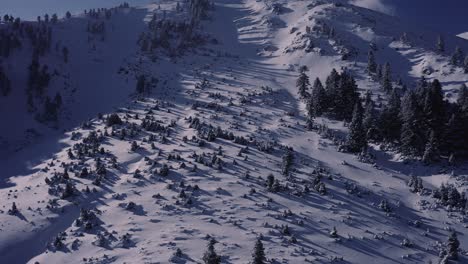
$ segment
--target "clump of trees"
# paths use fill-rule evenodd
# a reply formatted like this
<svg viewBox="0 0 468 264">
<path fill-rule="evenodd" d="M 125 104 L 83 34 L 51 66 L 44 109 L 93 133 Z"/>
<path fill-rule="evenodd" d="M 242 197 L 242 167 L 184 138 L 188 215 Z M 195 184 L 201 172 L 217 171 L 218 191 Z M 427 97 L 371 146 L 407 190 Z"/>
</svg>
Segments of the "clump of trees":
<svg viewBox="0 0 468 264">
<path fill-rule="evenodd" d="M 460 88 L 458 101 L 452 103 L 444 99 L 441 83 L 436 79 L 432 81 L 428 81 L 423 77 L 419 80 L 414 89 L 404 91 L 401 89 L 392 87 L 389 93 L 387 102 L 378 109 L 374 105 L 371 94 L 367 94 L 364 102 L 359 96 L 354 78 L 346 71 L 339 73 L 334 69 L 327 78 L 324 87 L 318 78 L 312 88 L 312 95 L 307 100 L 307 115 L 311 118 L 324 115 L 349 123 L 349 134 L 344 148 L 351 152 L 360 152 L 365 150 L 368 142 L 385 143 L 396 148 L 400 152 L 410 157 L 420 157 L 427 164 L 437 162 L 441 156 L 452 156 L 452 160 L 467 157 L 468 153 L 468 139 L 463 135 L 468 128 L 468 89 L 464 84 Z"/>
</svg>

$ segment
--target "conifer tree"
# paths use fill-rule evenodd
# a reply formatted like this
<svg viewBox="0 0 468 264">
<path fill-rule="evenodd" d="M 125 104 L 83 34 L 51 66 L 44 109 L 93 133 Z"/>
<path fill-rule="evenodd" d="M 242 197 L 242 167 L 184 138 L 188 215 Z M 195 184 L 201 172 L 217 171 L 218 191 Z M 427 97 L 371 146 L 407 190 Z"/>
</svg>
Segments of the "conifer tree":
<svg viewBox="0 0 468 264">
<path fill-rule="evenodd" d="M 384 66 L 384 70 L 382 84 L 383 90 L 388 93 L 389 93 L 393 90 L 391 78 L 391 68 L 389 63 L 387 61 Z"/>
<path fill-rule="evenodd" d="M 368 61 L 367 70 L 369 74 L 373 74 L 377 73 L 377 64 L 376 64 L 374 52 L 371 49 L 368 53 Z"/>
<path fill-rule="evenodd" d="M 382 65 L 379 64 L 377 67 L 377 70 L 376 75 L 377 81 L 381 82 L 383 79 L 383 69 Z"/>
<path fill-rule="evenodd" d="M 366 98 L 364 114 L 363 119 L 363 126 L 366 132 L 366 138 L 369 139 L 377 139 L 377 135 L 378 133 L 376 125 L 377 121 L 376 112 L 374 103 L 370 97 L 370 93 L 368 93 L 369 98 Z"/>
<path fill-rule="evenodd" d="M 425 164 L 430 164 L 439 160 L 440 155 L 439 152 L 439 144 L 434 132 L 435 131 L 431 131 L 429 140 L 426 144 L 425 150 L 422 159 Z"/>
<path fill-rule="evenodd" d="M 428 131 L 432 131 L 436 140 L 439 141 L 444 125 L 445 113 L 443 97 L 442 87 L 439 81 L 436 78 L 429 86 L 425 94 L 423 109 L 427 126 L 428 126 Z"/>
<path fill-rule="evenodd" d="M 309 117 L 315 117 L 320 116 L 325 112 L 327 107 L 326 104 L 326 92 L 320 80 L 321 79 L 316 78 L 313 85 L 311 97 L 309 98 L 307 106 L 307 112 Z"/>
<path fill-rule="evenodd" d="M 352 120 L 349 129 L 349 133 L 347 143 L 348 150 L 355 153 L 360 152 L 366 148 L 367 144 L 366 136 L 366 132 L 363 125 L 363 111 L 362 106 L 360 101 L 358 101 L 354 108 Z"/>
<path fill-rule="evenodd" d="M 450 259 L 454 260 L 458 260 L 458 251 L 460 244 L 460 243 L 457 237 L 457 234 L 453 231 L 450 235 L 447 242 L 447 254 Z"/>
<path fill-rule="evenodd" d="M 262 241 L 258 238 L 255 245 L 254 251 L 252 257 L 253 257 L 252 264 L 262 264 L 266 263 L 266 258 Z"/>
<path fill-rule="evenodd" d="M 309 97 L 310 96 L 308 92 L 309 86 L 310 86 L 310 82 L 309 78 L 305 72 L 305 70 L 301 70 L 299 77 L 296 82 L 296 86 L 298 89 L 298 93 L 301 99 L 304 99 Z"/>
<path fill-rule="evenodd" d="M 452 65 L 457 66 L 461 66 L 463 62 L 464 58 L 463 52 L 459 46 L 458 45 L 455 49 L 454 53 L 453 53 L 450 61 Z"/>
<path fill-rule="evenodd" d="M 290 168 L 291 168 L 294 156 L 293 155 L 293 151 L 289 148 L 288 148 L 282 158 L 282 174 L 286 176 L 290 175 L 289 174 Z"/>
<path fill-rule="evenodd" d="M 424 136 L 424 129 L 421 111 L 418 106 L 416 97 L 413 91 L 409 90 L 405 94 L 403 98 L 402 103 L 400 114 L 400 117 L 402 121 L 401 139 L 401 150 L 404 154 L 409 155 L 421 155 L 424 149 L 425 145 Z"/>
<path fill-rule="evenodd" d="M 207 250 L 204 254 L 203 256 L 203 260 L 205 264 L 220 264 L 221 262 L 221 258 L 215 251 L 214 245 L 217 243 L 215 239 L 213 238 L 212 237 L 209 241 Z"/>
<path fill-rule="evenodd" d="M 457 99 L 457 103 L 459 107 L 462 111 L 466 108 L 468 108 L 468 89 L 466 85 L 464 84 L 462 84 L 459 90 L 458 98 Z"/>
</svg>

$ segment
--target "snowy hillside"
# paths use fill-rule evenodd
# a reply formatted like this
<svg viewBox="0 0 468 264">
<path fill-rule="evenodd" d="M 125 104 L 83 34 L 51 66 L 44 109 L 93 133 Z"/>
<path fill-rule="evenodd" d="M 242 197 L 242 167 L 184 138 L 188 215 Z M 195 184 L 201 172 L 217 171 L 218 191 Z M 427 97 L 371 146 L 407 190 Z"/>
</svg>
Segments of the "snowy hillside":
<svg viewBox="0 0 468 264">
<path fill-rule="evenodd" d="M 0 135 L 0 263 L 410 263 L 468 263 L 466 176 L 468 89 L 459 88 L 468 83 L 468 41 L 451 34 L 444 35 L 403 23 L 397 17 L 337 0 L 201 0 L 181 1 L 159 0 L 146 5 L 96 9 L 58 19 L 42 17 L 40 22 L 22 22 L 3 16 L 0 25 L 0 120 L 4 125 Z"/>
</svg>

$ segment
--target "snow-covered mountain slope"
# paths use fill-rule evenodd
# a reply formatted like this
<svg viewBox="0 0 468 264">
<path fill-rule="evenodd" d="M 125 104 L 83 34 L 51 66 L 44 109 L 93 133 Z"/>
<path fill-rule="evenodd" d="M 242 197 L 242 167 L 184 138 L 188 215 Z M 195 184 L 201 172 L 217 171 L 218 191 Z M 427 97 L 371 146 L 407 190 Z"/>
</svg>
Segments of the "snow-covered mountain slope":
<svg viewBox="0 0 468 264">
<path fill-rule="evenodd" d="M 448 63 L 450 52 L 457 45 L 468 51 L 468 42 L 445 35 L 446 53 L 434 52 L 438 33 L 422 31 L 399 22 L 393 17 L 338 1 L 290 1 L 218 0 L 198 28 L 207 41 L 176 56 L 159 48 L 152 52 L 142 51 L 137 42 L 154 15 L 180 21 L 186 13 L 177 12 L 174 1 L 164 1 L 138 8 L 119 8 L 106 22 L 105 40 L 92 38 L 85 30 L 90 19 L 83 16 L 73 17 L 54 26 L 54 35 L 69 47 L 70 57 L 66 64 L 58 52 L 47 56 L 45 60 L 62 74 L 53 77 L 49 92 L 51 96 L 59 90 L 63 93 L 65 107 L 55 130 L 35 121 L 24 106 L 26 70 L 30 62 L 27 46 L 16 53 L 7 64 L 16 84 L 10 97 L 2 98 L 1 121 L 12 128 L 0 134 L 9 144 L 23 138 L 22 131 L 32 125 L 44 135 L 33 144 L 27 143 L 18 151 L 7 150 L 0 160 L 4 181 L 0 187 L 0 261 L 9 263 L 201 263 L 209 237 L 216 238 L 215 248 L 224 263 L 249 263 L 256 239 L 261 237 L 269 263 L 422 263 L 435 262 L 451 231 L 456 231 L 460 242 L 460 264 L 467 260 L 466 217 L 459 212 L 440 205 L 429 193 L 443 182 L 452 182 L 463 193 L 466 167 L 423 166 L 418 162 L 407 164 L 377 147 L 375 164 L 362 163 L 354 155 L 340 152 L 329 135 L 347 131 L 342 122 L 319 118 L 315 122 L 327 125 L 329 129 L 311 131 L 307 130 L 303 103 L 298 99 L 295 85 L 298 67 L 306 64 L 310 77 L 324 80 L 333 68 L 348 69 L 356 76 L 361 91 L 368 90 L 385 98 L 379 84 L 366 75 L 367 53 L 375 44 L 377 63 L 390 62 L 394 81 L 400 76 L 409 88 L 424 73 L 428 79 L 439 78 L 448 96 L 454 97 L 460 84 L 468 82 L 468 76 Z M 134 95 L 137 76 L 143 75 L 159 79 L 150 95 Z M 420 177 L 425 189 L 412 193 L 407 185 L 412 175 Z M 285 161 L 292 157 L 292 166 L 285 169 Z M 113 112 L 120 117 L 111 122 L 109 117 Z M 9 213 L 14 202 L 18 209 Z"/>
<path fill-rule="evenodd" d="M 431 0 L 413 0 L 409 1 L 405 0 L 350 0 L 353 4 L 395 16 L 403 23 L 408 24 L 415 24 L 420 28 L 429 29 L 443 33 L 454 35 L 458 34 L 467 30 L 468 26 L 468 22 L 465 18 L 465 13 L 468 8 L 468 3 L 464 1 L 452 0 L 445 1 Z"/>
</svg>

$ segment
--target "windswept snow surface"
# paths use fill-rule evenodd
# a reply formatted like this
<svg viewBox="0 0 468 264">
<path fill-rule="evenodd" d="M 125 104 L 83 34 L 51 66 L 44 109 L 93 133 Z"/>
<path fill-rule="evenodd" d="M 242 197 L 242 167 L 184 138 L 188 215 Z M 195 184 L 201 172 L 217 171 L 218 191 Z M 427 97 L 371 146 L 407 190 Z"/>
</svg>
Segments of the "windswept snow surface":
<svg viewBox="0 0 468 264">
<path fill-rule="evenodd" d="M 6 147 L 0 161 L 3 181 L 0 185 L 0 263 L 201 263 L 209 236 L 216 238 L 216 252 L 222 256 L 222 263 L 249 263 L 256 239 L 261 236 L 269 263 L 418 263 L 439 262 L 438 255 L 451 230 L 456 231 L 461 244 L 459 264 L 468 262 L 465 249 L 468 242 L 465 216 L 438 205 L 430 195 L 410 192 L 407 183 L 411 176 L 420 176 L 429 191 L 444 182 L 453 182 L 462 192 L 467 171 L 464 166 L 455 169 L 439 166 L 424 166 L 417 162 L 406 165 L 392 154 L 374 146 L 375 164 L 361 163 L 354 155 L 338 152 L 333 142 L 305 128 L 304 104 L 298 99 L 295 84 L 298 68 L 306 64 L 312 80 L 318 77 L 323 81 L 333 68 L 349 70 L 356 75 L 361 92 L 369 89 L 385 98 L 378 85 L 365 74 L 366 56 L 371 41 L 377 45 L 376 57 L 379 63 L 391 62 L 393 78 L 400 76 L 409 87 L 426 71 L 428 79 L 438 78 L 444 86 L 446 96 L 453 98 L 460 83 L 468 83 L 468 77 L 462 70 L 449 65 L 449 53 L 457 44 L 468 51 L 468 41 L 446 35 L 447 54 L 437 54 L 434 49 L 438 33 L 418 29 L 401 23 L 392 16 L 347 4 L 338 5 L 333 1 L 294 1 L 216 0 L 214 9 L 199 27 L 214 41 L 172 58 L 160 52 L 154 57 L 141 52 L 135 43 L 152 15 L 176 17 L 174 1 L 121 10 L 108 21 L 110 31 L 106 40 L 88 40 L 85 31 L 88 18 L 79 15 L 56 26 L 53 32 L 70 46 L 70 62 L 65 65 L 51 55 L 50 63 L 64 74 L 54 79 L 52 92 L 67 86 L 66 108 L 58 130 L 39 124 L 20 106 L 2 98 L 0 120 L 11 127 L 0 132 Z M 221 138 L 203 144 L 193 139 L 198 133 L 191 122 L 195 119 L 246 138 L 244 144 Z M 98 141 L 105 151 L 79 158 L 68 156 L 68 150 L 94 132 L 101 136 Z M 63 174 L 65 165 L 76 188 L 75 195 L 61 199 L 44 180 Z M 152 94 L 144 98 L 134 96 L 135 78 L 140 74 L 156 77 L 159 81 Z M 25 49 L 16 54 L 9 63 L 10 71 L 17 72 L 16 85 L 22 87 L 26 72 L 19 67 L 30 64 Z M 294 168 L 288 178 L 283 175 L 280 168 L 286 145 L 294 149 Z M 307 32 L 306 27 L 320 27 L 325 24 L 335 28 L 338 40 Z M 132 129 L 131 123 L 140 125 L 145 117 L 167 128 L 163 132 Z M 100 112 L 106 115 L 116 111 L 125 124 L 110 128 L 96 115 Z M 89 228 L 77 223 L 81 208 L 91 209 L 93 217 Z M 314 190 L 304 191 L 320 174 L 328 192 L 323 195 Z M 267 191 L 265 182 L 270 173 L 284 188 L 278 192 Z M 338 134 L 347 130 L 341 122 L 317 118 Z M 96 159 L 107 167 L 107 174 L 96 184 Z M 23 133 L 31 125 L 42 135 L 25 141 Z M 385 199 L 393 210 L 385 212 L 378 205 Z M 12 96 L 19 103 L 24 89 L 17 89 Z M 14 201 L 20 211 L 13 215 L 7 213 Z M 78 177 L 85 166 L 92 172 L 89 177 Z M 170 173 L 164 177 L 158 173 L 167 164 Z M 281 12 L 273 12 L 273 3 L 282 3 Z M 411 45 L 400 41 L 400 36 L 406 32 Z M 127 127 L 127 135 L 121 138 L 120 130 Z M 329 236 L 335 226 L 338 237 Z M 139 148 L 131 150 L 131 142 L 136 142 Z M 284 226 L 289 226 L 290 234 L 284 233 Z M 412 246 L 401 245 L 406 238 Z M 156 137 L 152 148 L 149 136 Z M 62 245 L 54 246 L 57 236 Z"/>
</svg>

